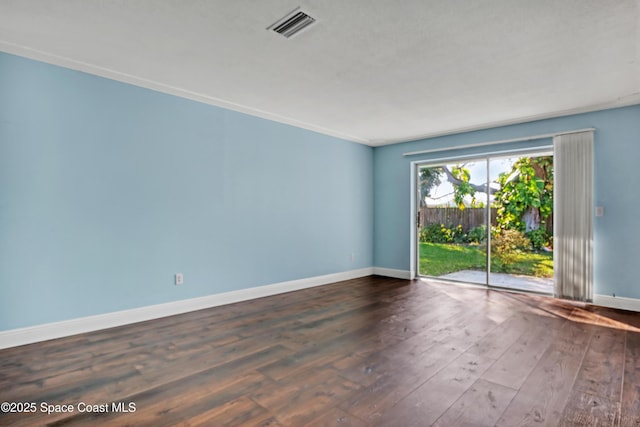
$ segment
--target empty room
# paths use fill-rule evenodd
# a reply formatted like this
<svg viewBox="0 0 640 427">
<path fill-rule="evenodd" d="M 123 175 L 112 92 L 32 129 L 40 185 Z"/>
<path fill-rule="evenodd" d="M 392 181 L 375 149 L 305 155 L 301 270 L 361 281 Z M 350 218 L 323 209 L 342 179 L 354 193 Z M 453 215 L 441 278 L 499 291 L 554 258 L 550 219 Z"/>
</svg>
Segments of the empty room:
<svg viewBox="0 0 640 427">
<path fill-rule="evenodd" d="M 0 0 L 0 425 L 231 426 L 635 426 L 640 425 L 640 200 L 635 189 L 640 161 L 640 2 L 636 0 L 595 1 L 302 1 Z"/>
</svg>

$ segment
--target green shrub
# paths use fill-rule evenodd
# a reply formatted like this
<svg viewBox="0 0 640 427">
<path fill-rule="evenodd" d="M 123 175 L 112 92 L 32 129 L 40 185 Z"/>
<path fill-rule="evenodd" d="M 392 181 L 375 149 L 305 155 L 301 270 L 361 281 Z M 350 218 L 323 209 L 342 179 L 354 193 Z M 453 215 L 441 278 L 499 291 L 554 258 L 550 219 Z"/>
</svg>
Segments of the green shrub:
<svg viewBox="0 0 640 427">
<path fill-rule="evenodd" d="M 451 239 L 453 243 L 461 244 L 469 242 L 468 241 L 468 237 L 466 233 L 464 231 L 462 225 L 458 225 L 458 226 L 450 228 L 450 233 Z"/>
<path fill-rule="evenodd" d="M 475 227 L 469 231 L 467 238 L 468 242 L 473 243 L 478 243 L 478 244 L 482 243 L 487 240 L 486 239 L 486 227 L 483 225 Z"/>
<path fill-rule="evenodd" d="M 546 246 L 548 246 L 549 241 L 550 237 L 546 230 L 539 228 L 540 229 L 530 231 L 524 234 L 530 241 L 533 248 L 537 250 L 542 250 Z"/>
<path fill-rule="evenodd" d="M 443 224 L 436 224 L 434 223 L 422 228 L 420 232 L 420 241 L 428 243 L 450 243 L 453 242 L 452 231 Z"/>
<path fill-rule="evenodd" d="M 531 250 L 532 246 L 531 241 L 521 232 L 517 230 L 504 230 L 492 237 L 491 246 L 491 250 L 492 256 L 498 258 L 502 263 L 507 264 L 514 262 L 517 254 L 519 254 L 525 251 Z"/>
<path fill-rule="evenodd" d="M 503 230 L 494 236 L 491 243 L 492 251 L 495 252 L 513 252 L 527 250 L 531 250 L 531 241 L 521 232 L 517 230 Z"/>
<path fill-rule="evenodd" d="M 436 224 L 434 223 L 422 228 L 419 234 L 419 238 L 420 242 L 431 243 L 454 243 L 461 244 L 469 242 L 468 236 L 461 225 L 448 227 L 443 224 Z"/>
</svg>

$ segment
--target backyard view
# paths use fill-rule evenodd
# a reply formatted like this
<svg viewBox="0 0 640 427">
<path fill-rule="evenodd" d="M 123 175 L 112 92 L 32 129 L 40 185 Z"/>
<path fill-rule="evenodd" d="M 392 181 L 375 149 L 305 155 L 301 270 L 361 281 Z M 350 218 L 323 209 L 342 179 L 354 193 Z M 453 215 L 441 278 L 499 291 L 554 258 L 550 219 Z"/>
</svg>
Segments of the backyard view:
<svg viewBox="0 0 640 427">
<path fill-rule="evenodd" d="M 419 251 L 419 274 L 476 283 L 486 284 L 489 258 L 489 285 L 551 293 L 553 284 L 553 156 L 537 156 L 483 159 L 462 163 L 420 168 L 419 175 L 420 207 Z M 489 230 L 487 230 L 487 215 L 491 217 Z"/>
</svg>

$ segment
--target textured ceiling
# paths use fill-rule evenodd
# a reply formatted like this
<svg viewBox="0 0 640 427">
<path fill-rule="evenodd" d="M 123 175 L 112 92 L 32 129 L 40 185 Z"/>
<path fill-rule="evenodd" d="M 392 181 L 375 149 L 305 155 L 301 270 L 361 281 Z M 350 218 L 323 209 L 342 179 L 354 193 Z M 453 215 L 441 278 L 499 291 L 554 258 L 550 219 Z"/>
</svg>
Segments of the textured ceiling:
<svg viewBox="0 0 640 427">
<path fill-rule="evenodd" d="M 591 110 L 640 103 L 640 0 L 355 0 L 338 2 L 326 0 L 173 0 L 0 0 L 0 50 L 163 91 L 374 146 L 424 137 Z M 269 25 L 298 6 L 318 21 L 290 40 L 266 30 Z"/>
</svg>

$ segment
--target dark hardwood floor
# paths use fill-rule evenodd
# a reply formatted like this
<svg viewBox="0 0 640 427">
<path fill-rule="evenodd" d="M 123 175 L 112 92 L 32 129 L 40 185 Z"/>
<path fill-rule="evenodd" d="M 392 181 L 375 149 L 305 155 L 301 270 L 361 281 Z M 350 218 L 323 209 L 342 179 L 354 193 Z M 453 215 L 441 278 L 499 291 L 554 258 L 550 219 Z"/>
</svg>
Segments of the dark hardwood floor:
<svg viewBox="0 0 640 427">
<path fill-rule="evenodd" d="M 433 282 L 399 280 L 372 276 L 311 289 L 0 351 L 0 402 L 36 403 L 34 413 L 0 413 L 0 425 L 98 425 L 313 426 L 516 426 L 525 425 L 640 426 L 640 315 L 535 296 L 492 291 Z M 72 404 L 73 413 L 61 412 L 43 413 L 43 403 L 50 405 Z M 81 412 L 85 405 L 103 405 L 89 408 L 95 412 Z"/>
</svg>

